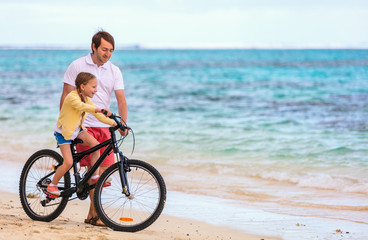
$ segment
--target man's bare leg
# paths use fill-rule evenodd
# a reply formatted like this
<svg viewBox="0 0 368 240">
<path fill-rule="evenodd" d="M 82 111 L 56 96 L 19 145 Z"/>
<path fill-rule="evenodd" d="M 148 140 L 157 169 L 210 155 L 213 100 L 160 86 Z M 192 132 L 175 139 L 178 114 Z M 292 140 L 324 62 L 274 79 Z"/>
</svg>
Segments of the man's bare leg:
<svg viewBox="0 0 368 240">
<path fill-rule="evenodd" d="M 97 213 L 94 206 L 94 189 L 93 189 L 89 192 L 90 202 L 90 208 L 87 216 L 87 220 L 89 220 L 93 217 L 96 217 L 97 215 Z M 99 168 L 99 174 L 101 177 L 101 174 L 109 167 L 101 166 Z M 95 223 L 98 225 L 102 225 L 103 223 L 100 219 Z M 88 170 L 92 167 L 91 166 L 87 166 Z"/>
</svg>

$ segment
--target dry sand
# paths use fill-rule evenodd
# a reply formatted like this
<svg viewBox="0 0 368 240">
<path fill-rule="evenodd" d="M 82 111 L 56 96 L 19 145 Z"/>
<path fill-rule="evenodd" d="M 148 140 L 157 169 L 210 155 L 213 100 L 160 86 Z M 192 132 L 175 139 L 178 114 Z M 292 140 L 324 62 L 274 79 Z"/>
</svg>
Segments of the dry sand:
<svg viewBox="0 0 368 240">
<path fill-rule="evenodd" d="M 249 234 L 241 231 L 219 226 L 212 225 L 187 219 L 173 217 L 162 215 L 155 223 L 145 230 L 135 233 L 118 232 L 105 227 L 98 227 L 83 223 L 84 217 L 87 212 L 89 201 L 84 201 L 76 200 L 69 202 L 65 210 L 58 218 L 51 222 L 40 222 L 31 220 L 22 209 L 18 195 L 11 193 L 0 191 L 0 240 L 7 240 L 30 239 L 39 240 L 58 239 L 71 240 L 76 239 L 81 240 L 85 239 L 92 240 L 161 240 L 200 240 L 204 239 L 213 240 L 227 239 L 236 240 L 270 240 L 281 239 L 277 237 L 272 237 Z"/>
</svg>

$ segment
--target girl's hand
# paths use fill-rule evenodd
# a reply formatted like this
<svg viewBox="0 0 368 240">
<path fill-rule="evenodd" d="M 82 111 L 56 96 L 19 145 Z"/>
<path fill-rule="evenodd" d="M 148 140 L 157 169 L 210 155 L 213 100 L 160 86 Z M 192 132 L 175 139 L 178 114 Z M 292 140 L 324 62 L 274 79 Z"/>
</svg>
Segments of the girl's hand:
<svg viewBox="0 0 368 240">
<path fill-rule="evenodd" d="M 112 114 L 110 110 L 108 109 L 102 109 L 96 108 L 96 112 L 99 112 L 107 116 L 110 116 Z"/>
</svg>

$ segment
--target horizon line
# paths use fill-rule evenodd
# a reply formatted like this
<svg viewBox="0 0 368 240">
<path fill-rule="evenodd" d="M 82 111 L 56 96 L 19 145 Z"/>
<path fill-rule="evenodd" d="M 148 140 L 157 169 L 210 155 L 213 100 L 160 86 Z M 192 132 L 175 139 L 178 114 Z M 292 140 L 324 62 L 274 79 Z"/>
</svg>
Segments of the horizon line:
<svg viewBox="0 0 368 240">
<path fill-rule="evenodd" d="M 302 49 L 308 50 L 337 49 L 346 49 L 357 50 L 361 49 L 363 50 L 368 49 L 368 41 L 367 43 L 357 44 L 298 44 L 260 44 L 238 45 L 194 45 L 186 45 L 156 46 L 150 45 L 132 44 L 118 45 L 114 48 L 117 50 L 304 50 Z M 90 50 L 90 46 L 74 45 L 49 44 L 31 45 L 22 45 L 0 44 L 0 49 L 3 50 Z"/>
</svg>

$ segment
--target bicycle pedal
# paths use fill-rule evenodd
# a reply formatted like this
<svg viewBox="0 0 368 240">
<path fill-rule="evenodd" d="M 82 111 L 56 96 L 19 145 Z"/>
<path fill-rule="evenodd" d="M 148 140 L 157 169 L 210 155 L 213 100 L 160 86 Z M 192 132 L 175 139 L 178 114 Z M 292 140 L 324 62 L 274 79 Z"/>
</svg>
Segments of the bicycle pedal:
<svg viewBox="0 0 368 240">
<path fill-rule="evenodd" d="M 52 193 L 46 192 L 47 197 L 52 198 L 57 198 L 61 196 L 50 194 Z"/>
</svg>

